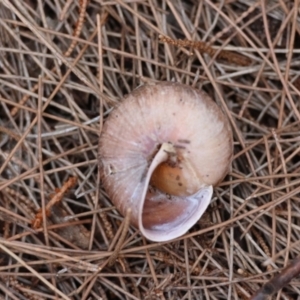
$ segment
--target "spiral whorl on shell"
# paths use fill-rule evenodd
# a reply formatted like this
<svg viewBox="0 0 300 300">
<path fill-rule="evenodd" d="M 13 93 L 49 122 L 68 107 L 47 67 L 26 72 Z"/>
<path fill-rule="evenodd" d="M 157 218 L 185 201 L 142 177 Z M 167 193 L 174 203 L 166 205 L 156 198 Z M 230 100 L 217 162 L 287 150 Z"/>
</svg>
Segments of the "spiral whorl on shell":
<svg viewBox="0 0 300 300">
<path fill-rule="evenodd" d="M 163 82 L 139 87 L 130 94 L 111 112 L 104 125 L 99 144 L 99 165 L 102 183 L 112 202 L 123 215 L 131 208 L 131 223 L 139 229 L 145 237 L 153 241 L 165 241 L 181 236 L 195 224 L 205 211 L 210 202 L 213 191 L 212 187 L 222 180 L 228 171 L 231 162 L 233 146 L 232 135 L 229 122 L 219 107 L 210 98 L 206 93 L 183 84 L 168 82 Z"/>
</svg>

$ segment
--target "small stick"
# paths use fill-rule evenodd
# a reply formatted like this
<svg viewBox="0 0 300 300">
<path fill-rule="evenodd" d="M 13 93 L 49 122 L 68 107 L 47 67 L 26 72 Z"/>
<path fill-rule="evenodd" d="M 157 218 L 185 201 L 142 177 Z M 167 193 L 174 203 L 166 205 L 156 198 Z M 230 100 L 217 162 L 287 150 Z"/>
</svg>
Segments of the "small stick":
<svg viewBox="0 0 300 300">
<path fill-rule="evenodd" d="M 251 300 L 265 300 L 277 292 L 285 286 L 294 278 L 300 274 L 300 257 L 299 257 L 295 259 L 277 275 L 273 278 L 254 294 L 250 299 Z"/>
<path fill-rule="evenodd" d="M 6 277 L 6 282 L 8 279 L 8 281 L 11 286 L 12 287 L 19 291 L 25 296 L 28 298 L 26 299 L 35 300 L 43 300 L 46 298 L 41 298 L 41 297 L 34 294 L 30 293 L 31 289 L 30 286 L 27 286 L 20 282 L 15 278 L 11 276 L 10 275 L 7 279 Z"/>
<path fill-rule="evenodd" d="M 269 248 L 264 240 L 260 234 L 257 230 L 253 228 L 252 231 L 255 237 L 255 238 L 258 242 L 265 253 L 266 255 L 270 257 L 271 255 L 270 249 Z M 273 269 L 270 263 L 269 265 L 268 263 L 267 267 L 266 267 L 268 272 L 271 272 Z"/>
<path fill-rule="evenodd" d="M 64 194 L 71 188 L 75 186 L 77 182 L 77 178 L 75 177 L 70 177 L 64 184 L 61 188 L 56 191 L 56 193 L 47 204 L 45 207 L 45 213 L 47 217 L 50 216 L 50 209 L 63 198 Z M 33 221 L 32 219 L 32 226 L 34 229 L 38 229 L 41 225 L 43 218 L 43 214 L 41 210 L 39 210 L 34 219 Z"/>
<path fill-rule="evenodd" d="M 119 239 L 115 247 L 115 249 L 108 260 L 108 266 L 112 266 L 115 262 L 117 258 L 123 244 L 130 224 L 131 208 L 127 209 L 127 210 L 125 218 L 123 222 L 123 228 Z"/>
<path fill-rule="evenodd" d="M 76 38 L 78 38 L 81 32 L 84 22 L 86 10 L 88 2 L 88 0 L 80 0 L 79 3 L 79 15 L 78 20 L 76 24 L 75 31 L 74 29 L 73 36 Z M 69 57 L 73 51 L 77 43 L 76 39 L 73 39 L 69 47 L 64 54 L 67 57 Z"/>
<path fill-rule="evenodd" d="M 189 47 L 197 50 L 201 53 L 206 53 L 211 57 L 212 57 L 219 51 L 211 47 L 208 43 L 201 41 L 193 41 L 185 39 L 184 40 L 180 39 L 175 40 L 169 37 L 161 35 L 159 35 L 159 40 L 166 43 L 179 47 Z M 225 50 L 221 50 L 217 55 L 216 58 L 221 59 L 227 60 L 229 62 L 237 64 L 243 66 L 247 66 L 251 64 L 251 59 L 247 57 L 234 52 Z"/>
</svg>

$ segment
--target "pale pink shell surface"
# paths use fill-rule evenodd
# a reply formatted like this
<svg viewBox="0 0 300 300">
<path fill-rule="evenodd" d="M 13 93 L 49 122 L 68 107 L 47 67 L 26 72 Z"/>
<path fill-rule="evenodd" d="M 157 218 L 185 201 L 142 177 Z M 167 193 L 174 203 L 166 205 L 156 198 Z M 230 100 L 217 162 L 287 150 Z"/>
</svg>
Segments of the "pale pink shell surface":
<svg viewBox="0 0 300 300">
<path fill-rule="evenodd" d="M 204 212 L 209 204 L 212 196 L 212 186 L 222 180 L 228 171 L 231 162 L 233 145 L 231 129 L 228 121 L 218 106 L 203 92 L 180 83 L 162 82 L 157 84 L 142 86 L 135 90 L 122 101 L 118 107 L 113 110 L 104 125 L 99 144 L 99 164 L 102 183 L 111 200 L 121 213 L 125 216 L 127 208 L 131 208 L 131 223 L 142 231 L 145 237 L 154 241 L 163 241 L 173 239 L 183 234 L 194 225 Z M 189 167 L 183 174 L 198 190 L 187 189 L 187 195 L 182 197 L 166 194 L 148 185 L 153 171 L 161 161 L 155 161 L 155 154 L 166 155 L 164 150 L 159 150 L 165 143 L 172 145 L 179 156 L 185 159 Z"/>
</svg>

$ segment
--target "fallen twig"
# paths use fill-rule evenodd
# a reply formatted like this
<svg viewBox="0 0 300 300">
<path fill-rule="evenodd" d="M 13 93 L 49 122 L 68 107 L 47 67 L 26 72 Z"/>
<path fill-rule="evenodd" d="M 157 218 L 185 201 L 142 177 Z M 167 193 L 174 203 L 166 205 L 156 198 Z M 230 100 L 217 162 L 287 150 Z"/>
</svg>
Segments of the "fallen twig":
<svg viewBox="0 0 300 300">
<path fill-rule="evenodd" d="M 273 295 L 288 284 L 291 280 L 300 274 L 300 257 L 299 257 L 295 259 L 276 276 L 273 278 L 254 294 L 250 299 L 251 300 L 264 300 Z"/>
</svg>

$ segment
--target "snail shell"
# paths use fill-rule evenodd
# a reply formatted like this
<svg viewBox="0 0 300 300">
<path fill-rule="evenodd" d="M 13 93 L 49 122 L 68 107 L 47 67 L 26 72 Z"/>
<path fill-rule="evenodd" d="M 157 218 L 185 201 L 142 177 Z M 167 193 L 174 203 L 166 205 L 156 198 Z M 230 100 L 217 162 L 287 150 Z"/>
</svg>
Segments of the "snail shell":
<svg viewBox="0 0 300 300">
<path fill-rule="evenodd" d="M 153 85 L 146 85 L 138 88 L 125 98 L 118 107 L 113 110 L 105 122 L 99 144 L 99 167 L 102 181 L 105 189 L 111 200 L 120 212 L 125 215 L 128 208 L 131 208 L 131 223 L 138 228 L 147 239 L 154 241 L 167 241 L 181 236 L 195 224 L 205 211 L 210 202 L 213 191 L 212 187 L 222 180 L 228 171 L 232 157 L 233 145 L 232 134 L 228 120 L 218 106 L 210 98 L 206 93 L 183 84 L 168 82 L 163 82 Z"/>
</svg>

